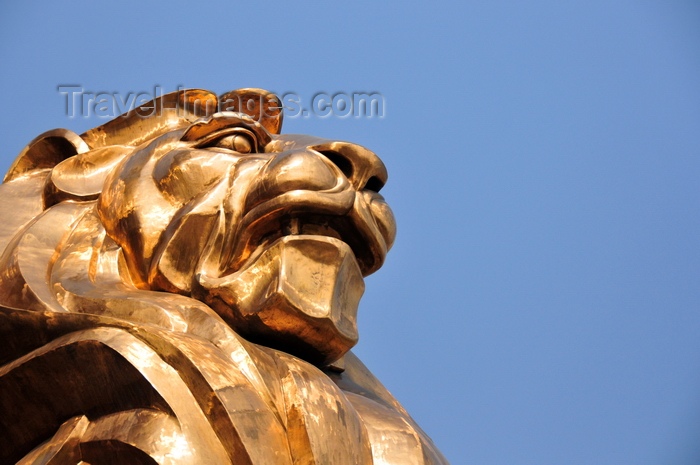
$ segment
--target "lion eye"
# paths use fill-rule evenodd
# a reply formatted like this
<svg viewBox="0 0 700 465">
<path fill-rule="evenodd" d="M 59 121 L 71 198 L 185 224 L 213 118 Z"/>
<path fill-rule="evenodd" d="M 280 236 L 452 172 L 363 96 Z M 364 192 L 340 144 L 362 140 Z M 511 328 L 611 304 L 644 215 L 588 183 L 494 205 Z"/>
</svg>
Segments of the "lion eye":
<svg viewBox="0 0 700 465">
<path fill-rule="evenodd" d="M 254 145 L 250 138 L 245 135 L 239 134 L 234 134 L 232 135 L 226 136 L 220 139 L 214 144 L 215 146 L 235 151 L 239 153 L 245 154 L 252 153 Z"/>
</svg>

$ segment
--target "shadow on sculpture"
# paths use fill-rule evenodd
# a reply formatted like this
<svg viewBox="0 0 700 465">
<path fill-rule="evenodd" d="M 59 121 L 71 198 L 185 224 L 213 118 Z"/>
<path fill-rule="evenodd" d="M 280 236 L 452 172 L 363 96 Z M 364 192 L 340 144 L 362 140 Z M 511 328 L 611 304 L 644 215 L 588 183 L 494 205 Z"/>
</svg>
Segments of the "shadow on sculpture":
<svg viewBox="0 0 700 465">
<path fill-rule="evenodd" d="M 53 464 L 103 463 L 170 464 L 444 464 L 448 463 L 400 405 L 349 350 L 357 342 L 356 309 L 364 289 L 363 277 L 379 269 L 395 236 L 395 219 L 379 192 L 387 178 L 386 168 L 375 154 L 357 145 L 297 135 L 280 135 L 283 114 L 277 97 L 259 89 L 242 89 L 219 96 L 199 89 L 171 93 L 81 135 L 62 129 L 45 132 L 29 144 L 10 168 L 0 194 L 0 463 Z"/>
</svg>

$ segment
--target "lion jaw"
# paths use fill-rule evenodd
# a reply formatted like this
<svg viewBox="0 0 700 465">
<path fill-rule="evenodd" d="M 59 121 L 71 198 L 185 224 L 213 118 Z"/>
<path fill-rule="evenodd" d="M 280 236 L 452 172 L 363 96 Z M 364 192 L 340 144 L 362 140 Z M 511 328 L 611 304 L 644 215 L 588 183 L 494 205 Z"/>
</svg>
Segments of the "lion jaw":
<svg viewBox="0 0 700 465">
<path fill-rule="evenodd" d="M 345 242 L 331 237 L 316 235 L 290 235 L 279 238 L 237 272 L 217 278 L 202 273 L 197 276 L 198 286 L 193 289 L 193 295 L 201 299 L 215 310 L 234 328 L 253 342 L 263 342 L 269 346 L 286 351 L 319 365 L 325 365 L 338 359 L 358 342 L 356 318 L 359 301 L 364 291 L 364 283 L 360 269 L 350 248 Z"/>
</svg>

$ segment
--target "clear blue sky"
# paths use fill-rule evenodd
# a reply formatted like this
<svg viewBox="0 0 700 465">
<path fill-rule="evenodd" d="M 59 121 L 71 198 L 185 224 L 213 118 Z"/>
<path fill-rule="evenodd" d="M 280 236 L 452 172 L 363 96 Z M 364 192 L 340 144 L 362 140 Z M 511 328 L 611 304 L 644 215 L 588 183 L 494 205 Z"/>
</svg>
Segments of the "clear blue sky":
<svg viewBox="0 0 700 465">
<path fill-rule="evenodd" d="M 248 2 L 3 2 L 0 11 L 0 84 L 6 104 L 0 115 L 2 173 L 28 141 L 45 130 L 61 126 L 80 132 L 105 120 L 67 117 L 58 84 L 75 84 L 94 92 L 151 92 L 156 84 L 169 91 L 180 85 L 222 91 L 242 87 L 263 87 L 280 93 L 294 92 L 307 101 L 317 93 L 380 91 L 386 102 L 384 118 L 287 118 L 284 130 L 353 141 L 375 150 L 389 167 L 390 181 L 383 192 L 394 209 L 399 226 L 397 242 L 384 268 L 370 278 L 360 311 L 361 339 L 356 352 L 415 417 L 454 465 L 697 465 L 700 459 L 700 4 L 693 1 L 556 1 L 494 2 L 357 2 L 337 7 L 324 3 Z"/>
</svg>

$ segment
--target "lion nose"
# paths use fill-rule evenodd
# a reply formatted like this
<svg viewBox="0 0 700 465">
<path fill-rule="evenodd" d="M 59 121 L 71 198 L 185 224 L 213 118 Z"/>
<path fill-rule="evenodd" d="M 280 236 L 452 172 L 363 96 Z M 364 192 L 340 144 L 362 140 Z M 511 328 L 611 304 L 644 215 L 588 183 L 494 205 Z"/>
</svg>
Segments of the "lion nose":
<svg viewBox="0 0 700 465">
<path fill-rule="evenodd" d="M 329 142 L 309 147 L 323 155 L 340 169 L 350 182 L 354 189 L 361 190 L 365 189 L 377 192 L 383 187 L 387 180 L 388 175 L 385 165 L 375 153 L 361 146 L 355 144 L 344 142 Z"/>
<path fill-rule="evenodd" d="M 335 187 L 337 183 L 337 175 L 331 166 L 315 153 L 309 150 L 288 152 L 277 155 L 268 163 L 261 177 L 267 181 L 263 183 L 267 195 L 277 195 L 292 190 L 299 189 L 317 191 L 327 190 Z"/>
</svg>

